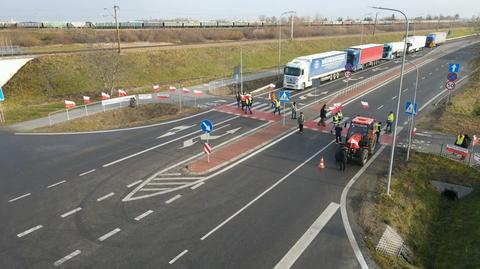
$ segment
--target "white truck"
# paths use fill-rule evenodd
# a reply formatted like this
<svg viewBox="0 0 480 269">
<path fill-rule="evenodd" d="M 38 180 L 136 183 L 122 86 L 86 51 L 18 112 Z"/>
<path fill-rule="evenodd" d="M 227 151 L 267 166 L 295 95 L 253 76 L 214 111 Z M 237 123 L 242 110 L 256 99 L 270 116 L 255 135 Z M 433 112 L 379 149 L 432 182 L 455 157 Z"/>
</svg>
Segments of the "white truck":
<svg viewBox="0 0 480 269">
<path fill-rule="evenodd" d="M 296 58 L 287 64 L 284 69 L 284 75 L 283 86 L 287 89 L 302 90 L 313 85 L 313 79 L 320 79 L 321 81 L 328 80 L 332 80 L 340 77 L 341 72 L 345 71 L 345 66 L 347 62 L 347 53 L 340 51 L 331 51 L 328 52 L 300 57 Z"/>
<path fill-rule="evenodd" d="M 403 53 L 404 49 L 404 42 L 393 42 L 389 43 L 384 43 L 383 59 L 387 59 L 389 60 L 400 57 Z"/>
<path fill-rule="evenodd" d="M 407 39 L 407 53 L 412 53 L 420 51 L 425 47 L 426 41 L 427 36 L 408 36 Z"/>
<path fill-rule="evenodd" d="M 435 47 L 441 44 L 446 42 L 447 37 L 447 33 L 445 32 L 432 32 L 434 33 L 430 33 L 427 35 L 426 42 L 425 46 L 431 48 Z"/>
</svg>

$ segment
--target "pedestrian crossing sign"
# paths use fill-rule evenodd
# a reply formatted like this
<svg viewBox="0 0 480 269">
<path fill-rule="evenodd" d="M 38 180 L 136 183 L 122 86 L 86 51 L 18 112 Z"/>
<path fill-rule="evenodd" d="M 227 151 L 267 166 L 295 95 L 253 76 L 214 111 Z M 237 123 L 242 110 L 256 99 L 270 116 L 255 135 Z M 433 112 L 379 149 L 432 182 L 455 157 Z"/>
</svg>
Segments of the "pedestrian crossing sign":
<svg viewBox="0 0 480 269">
<path fill-rule="evenodd" d="M 412 102 L 408 101 L 406 102 L 405 113 L 408 115 L 416 115 L 417 113 L 417 104 L 413 104 Z"/>
<path fill-rule="evenodd" d="M 280 102 L 284 103 L 286 102 L 290 102 L 290 92 L 288 91 L 280 91 L 279 96 L 279 98 Z"/>
</svg>

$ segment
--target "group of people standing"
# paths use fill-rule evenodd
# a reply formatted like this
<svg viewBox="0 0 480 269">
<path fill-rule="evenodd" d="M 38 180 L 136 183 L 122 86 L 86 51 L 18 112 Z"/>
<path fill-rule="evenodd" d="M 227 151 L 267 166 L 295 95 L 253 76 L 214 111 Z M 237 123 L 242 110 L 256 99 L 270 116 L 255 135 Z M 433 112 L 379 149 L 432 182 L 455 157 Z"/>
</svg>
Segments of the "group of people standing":
<svg viewBox="0 0 480 269">
<path fill-rule="evenodd" d="M 252 111 L 253 101 L 253 97 L 250 93 L 244 94 L 237 92 L 236 95 L 237 107 L 240 108 L 241 106 L 242 112 L 243 110 L 246 115 L 248 111 L 252 115 L 253 114 Z"/>
</svg>

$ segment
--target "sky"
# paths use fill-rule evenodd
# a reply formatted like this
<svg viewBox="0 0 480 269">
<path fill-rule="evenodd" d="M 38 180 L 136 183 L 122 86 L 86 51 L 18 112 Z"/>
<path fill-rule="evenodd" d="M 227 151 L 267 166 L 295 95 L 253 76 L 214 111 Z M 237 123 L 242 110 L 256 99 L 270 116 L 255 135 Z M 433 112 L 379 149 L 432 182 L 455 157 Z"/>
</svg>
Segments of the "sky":
<svg viewBox="0 0 480 269">
<path fill-rule="evenodd" d="M 0 20 L 33 21 L 112 21 L 111 10 L 114 3 L 120 6 L 119 16 L 121 21 L 145 19 L 167 19 L 180 18 L 203 19 L 254 20 L 261 15 L 278 17 L 282 12 L 290 10 L 296 11 L 298 16 L 309 16 L 313 17 L 317 14 L 332 19 L 339 17 L 347 18 L 363 18 L 365 14 L 377 12 L 368 6 L 381 6 L 399 9 L 403 10 L 410 18 L 428 15 L 453 15 L 457 13 L 463 18 L 469 18 L 480 14 L 480 0 L 474 0 L 369 0 L 342 0 L 338 1 L 312 0 L 246 0 L 240 1 L 218 0 L 177 0 L 173 1 L 149 0 L 77 0 L 73 1 L 65 0 L 0 0 Z M 380 17 L 391 16 L 392 12 L 380 12 Z M 109 7 L 110 12 L 103 9 Z"/>
</svg>

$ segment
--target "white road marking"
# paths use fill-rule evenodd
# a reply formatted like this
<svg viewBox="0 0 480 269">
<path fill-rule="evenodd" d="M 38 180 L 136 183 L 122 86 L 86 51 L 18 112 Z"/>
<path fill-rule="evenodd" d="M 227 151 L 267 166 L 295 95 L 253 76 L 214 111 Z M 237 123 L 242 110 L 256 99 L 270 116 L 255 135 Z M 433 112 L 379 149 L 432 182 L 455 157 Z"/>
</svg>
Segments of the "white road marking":
<svg viewBox="0 0 480 269">
<path fill-rule="evenodd" d="M 97 170 L 96 169 L 92 169 L 92 170 L 87 171 L 78 175 L 81 177 L 84 176 L 93 172 Z"/>
<path fill-rule="evenodd" d="M 422 77 L 422 80 L 426 79 L 424 78 L 426 77 Z"/>
<path fill-rule="evenodd" d="M 15 201 L 31 195 L 31 193 L 27 193 L 27 194 L 22 195 L 12 199 L 7 202 L 11 203 L 9 202 L 13 202 Z"/>
<path fill-rule="evenodd" d="M 144 181 L 141 180 L 138 180 L 126 186 L 128 188 L 130 188 Z"/>
<path fill-rule="evenodd" d="M 105 195 L 97 199 L 98 202 L 102 201 L 116 194 L 112 192 L 110 193 Z"/>
<path fill-rule="evenodd" d="M 167 181 L 174 180 L 195 180 L 203 178 L 201 177 L 158 177 L 153 179 L 155 180 L 153 181 L 158 181 L 169 180 Z"/>
<path fill-rule="evenodd" d="M 393 99 L 391 100 L 395 100 L 397 97 L 397 96 L 395 96 L 391 98 Z"/>
<path fill-rule="evenodd" d="M 18 236 L 16 237 L 20 238 L 39 229 L 43 228 L 43 226 L 41 225 L 37 225 L 39 226 L 36 226 L 25 231 L 16 235 Z"/>
<path fill-rule="evenodd" d="M 142 154 L 153 150 L 166 145 L 185 138 L 186 137 L 202 132 L 201 130 L 197 130 L 199 131 L 192 132 L 188 134 L 182 136 L 165 142 L 157 145 L 138 152 L 119 159 L 109 163 L 103 165 L 103 167 L 108 167 L 110 166 L 126 160 L 137 156 Z M 230 118 L 219 123 L 216 125 L 219 125 L 224 123 L 235 119 L 240 117 L 241 116 L 236 116 L 231 118 Z M 217 130 L 219 129 L 218 127 Z"/>
<path fill-rule="evenodd" d="M 177 195 L 173 197 L 166 201 L 164 202 L 167 204 L 169 204 L 178 199 L 182 197 L 182 195 L 178 194 Z"/>
<path fill-rule="evenodd" d="M 167 176 L 179 176 L 182 174 L 180 173 L 164 173 L 166 174 L 162 174 L 160 175 Z"/>
<path fill-rule="evenodd" d="M 61 215 L 61 218 L 64 218 L 73 214 L 82 210 L 82 209 L 83 208 L 80 207 L 76 208 L 72 210 Z"/>
<path fill-rule="evenodd" d="M 296 261 L 311 243 L 321 231 L 324 227 L 337 211 L 340 205 L 332 202 L 329 205 L 315 221 L 302 236 L 280 261 L 276 265 L 273 269 L 284 269 L 291 268 Z"/>
<path fill-rule="evenodd" d="M 121 229 L 119 228 L 115 228 L 115 229 L 102 236 L 98 238 L 99 241 L 103 241 L 107 239 L 112 236 L 121 231 Z"/>
<path fill-rule="evenodd" d="M 143 192 L 150 191 L 162 191 L 170 189 L 171 188 L 143 188 L 139 191 L 145 191 Z"/>
<path fill-rule="evenodd" d="M 60 259 L 54 262 L 54 266 L 57 267 L 59 266 L 65 262 L 71 259 L 80 254 L 81 254 L 81 251 L 79 250 L 75 250 L 75 251 Z"/>
<path fill-rule="evenodd" d="M 175 262 L 189 251 L 186 249 L 183 251 L 174 258 L 168 262 L 170 263 L 168 264 L 173 264 Z"/>
<path fill-rule="evenodd" d="M 432 75 L 432 72 L 430 72 L 429 75 Z"/>
<path fill-rule="evenodd" d="M 204 184 L 204 182 L 201 182 L 191 187 L 192 190 L 194 190 Z"/>
<path fill-rule="evenodd" d="M 434 137 L 432 135 L 428 134 L 420 133 L 415 134 L 418 136 L 431 137 L 429 138 Z"/>
<path fill-rule="evenodd" d="M 136 221 L 139 221 L 152 213 L 154 212 L 151 210 L 149 210 L 145 212 L 135 218 Z"/>
<path fill-rule="evenodd" d="M 408 91 L 408 88 L 406 88 L 402 91 L 404 92 Z"/>
<path fill-rule="evenodd" d="M 378 107 L 377 110 L 379 110 L 385 106 L 383 105 L 382 105 Z"/>
<path fill-rule="evenodd" d="M 333 140 L 325 146 L 307 159 L 295 168 L 264 191 L 232 215 L 221 223 L 206 234 L 202 237 L 201 238 L 202 241 L 206 239 L 208 237 L 226 224 L 249 207 L 258 200 L 277 186 L 294 173 L 301 168 L 307 163 L 317 156 L 327 148 L 334 143 L 334 140 Z M 292 134 L 298 131 L 294 130 L 295 131 L 290 134 Z"/>
<path fill-rule="evenodd" d="M 51 188 L 64 183 L 66 182 L 66 180 L 62 180 L 62 181 L 52 184 L 48 186 L 47 187 L 47 188 Z"/>
</svg>

